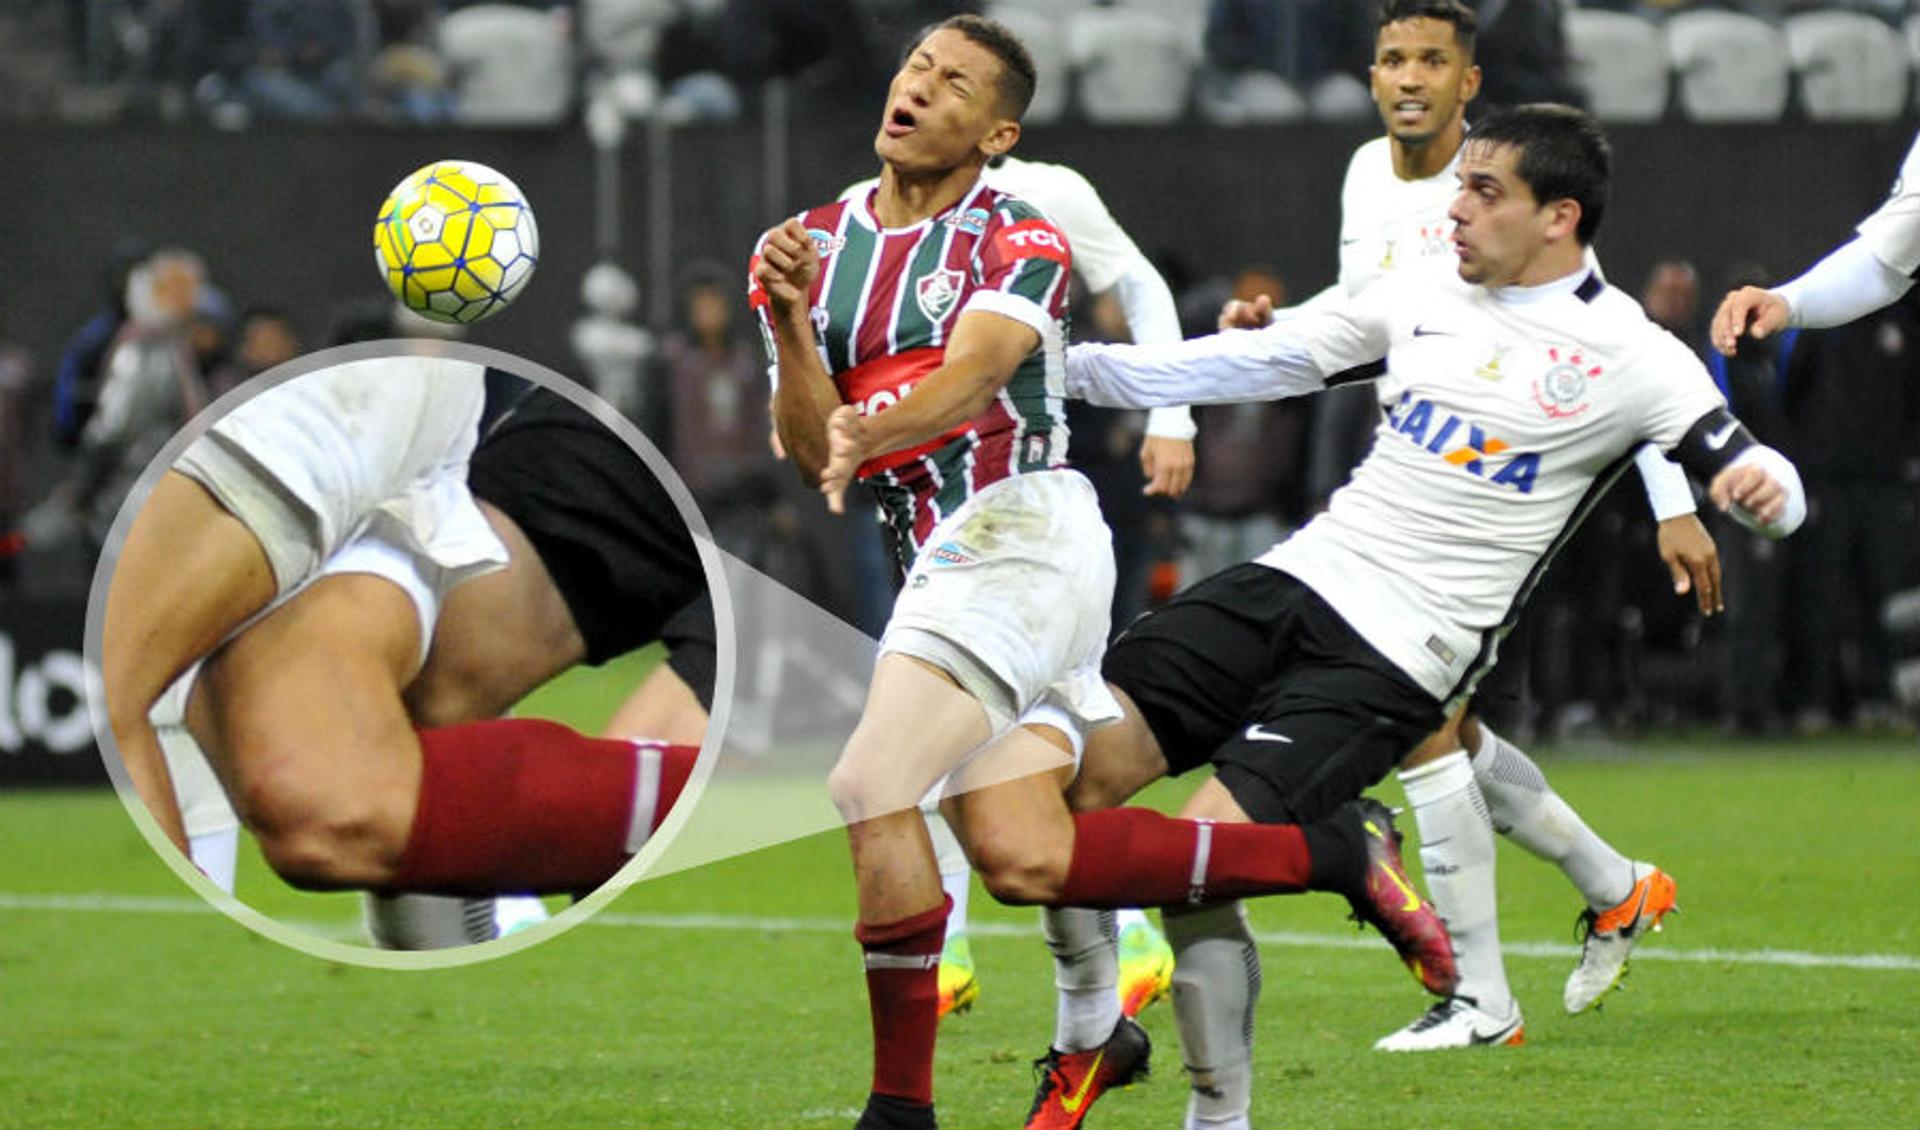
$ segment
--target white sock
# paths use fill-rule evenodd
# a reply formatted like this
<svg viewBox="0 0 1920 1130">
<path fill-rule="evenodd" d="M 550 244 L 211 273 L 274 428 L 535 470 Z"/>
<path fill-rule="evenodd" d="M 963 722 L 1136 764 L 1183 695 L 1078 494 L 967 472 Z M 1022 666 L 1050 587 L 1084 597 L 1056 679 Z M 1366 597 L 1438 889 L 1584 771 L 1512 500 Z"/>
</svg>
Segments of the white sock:
<svg viewBox="0 0 1920 1130">
<path fill-rule="evenodd" d="M 1057 996 L 1056 1027 L 1052 1046 L 1064 1052 L 1083 1051 L 1101 1046 L 1112 1034 L 1122 1015 L 1117 991 L 1118 963 L 1113 913 L 1082 908 L 1046 908 L 1042 914 L 1047 945 L 1055 960 Z"/>
<path fill-rule="evenodd" d="M 1162 909 L 1162 924 L 1175 955 L 1173 1007 L 1190 1086 L 1187 1127 L 1245 1127 L 1251 1102 L 1253 1019 L 1262 981 L 1259 956 L 1240 902 Z"/>
<path fill-rule="evenodd" d="M 189 854 L 191 861 L 222 891 L 232 895 L 235 888 L 238 833 L 237 827 L 229 827 L 190 837 Z"/>
<path fill-rule="evenodd" d="M 1138 908 L 1125 908 L 1115 911 L 1115 923 L 1117 932 L 1123 932 L 1132 927 L 1138 925 L 1151 927 L 1151 923 L 1144 911 Z"/>
<path fill-rule="evenodd" d="M 386 894 L 366 892 L 363 899 L 363 912 L 368 932 L 375 945 L 387 949 L 412 951 L 453 948 L 491 940 L 495 936 L 494 899 L 416 894 Z"/>
<path fill-rule="evenodd" d="M 1512 1009 L 1512 998 L 1500 951 L 1496 905 L 1494 837 L 1485 802 L 1475 784 L 1472 766 L 1464 749 L 1398 774 L 1414 813 L 1420 840 L 1420 853 L 1429 894 L 1452 938 L 1459 975 L 1458 995 L 1473 998 L 1484 1012 L 1502 1017 Z"/>
<path fill-rule="evenodd" d="M 969 863 L 957 838 L 946 821 L 937 811 L 927 809 L 923 811 L 939 868 L 942 888 L 952 900 L 952 907 L 947 921 L 946 936 L 950 939 L 963 936 L 967 933 L 968 905 L 972 874 Z"/>
<path fill-rule="evenodd" d="M 1633 889 L 1633 863 L 1592 831 L 1576 812 L 1552 789 L 1537 765 L 1525 753 L 1481 723 L 1481 741 L 1472 758 L 1474 778 L 1485 799 L 1496 830 L 1536 856 L 1559 865 L 1592 908 L 1604 910 L 1626 899 Z"/>
</svg>

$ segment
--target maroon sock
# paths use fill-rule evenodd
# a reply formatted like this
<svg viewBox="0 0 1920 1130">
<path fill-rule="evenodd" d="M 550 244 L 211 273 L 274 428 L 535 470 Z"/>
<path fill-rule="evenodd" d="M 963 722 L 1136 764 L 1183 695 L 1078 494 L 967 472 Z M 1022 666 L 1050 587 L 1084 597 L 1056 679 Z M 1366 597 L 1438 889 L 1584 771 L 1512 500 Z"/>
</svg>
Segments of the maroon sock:
<svg viewBox="0 0 1920 1130">
<path fill-rule="evenodd" d="M 1075 814 L 1076 836 L 1069 872 L 1056 903 L 1099 908 L 1168 905 L 1209 900 L 1297 892 L 1307 889 L 1311 859 L 1305 838 L 1298 826 L 1206 822 L 1173 818 L 1146 808 L 1120 808 Z"/>
<path fill-rule="evenodd" d="M 614 874 L 667 814 L 691 772 L 698 749 L 589 738 L 557 723 L 531 719 L 507 719 L 420 730 L 423 758 L 420 794 L 408 840 L 390 886 L 394 890 L 483 896 L 504 892 L 553 893 L 590 891 Z"/>
<path fill-rule="evenodd" d="M 933 1058 L 938 1012 L 938 970 L 952 898 L 944 896 L 941 905 L 896 922 L 876 925 L 856 924 L 855 936 L 863 948 L 874 1041 L 873 1092 L 927 1106 L 933 1099 Z"/>
</svg>

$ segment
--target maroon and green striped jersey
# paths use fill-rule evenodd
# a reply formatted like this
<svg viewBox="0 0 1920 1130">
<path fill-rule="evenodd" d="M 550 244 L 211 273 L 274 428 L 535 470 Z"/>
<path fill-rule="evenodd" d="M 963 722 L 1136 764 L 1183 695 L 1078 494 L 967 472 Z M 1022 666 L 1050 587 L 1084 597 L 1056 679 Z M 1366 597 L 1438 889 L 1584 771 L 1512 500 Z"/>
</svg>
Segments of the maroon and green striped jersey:
<svg viewBox="0 0 1920 1130">
<path fill-rule="evenodd" d="M 876 456 L 861 467 L 858 475 L 873 487 L 904 569 L 937 523 L 983 487 L 1011 475 L 1065 465 L 1068 433 L 1062 399 L 1070 256 L 1067 239 L 1036 207 L 980 182 L 956 206 L 908 228 L 882 229 L 871 211 L 872 194 L 816 207 L 800 215 L 822 258 L 822 271 L 813 285 L 811 315 L 818 350 L 844 401 L 870 413 L 888 409 L 942 363 L 945 345 L 963 312 L 983 310 L 1014 318 L 1036 329 L 1042 341 L 986 409 L 974 418 L 919 446 Z M 749 296 L 762 328 L 776 384 L 779 377 L 767 299 L 749 270 Z"/>
</svg>

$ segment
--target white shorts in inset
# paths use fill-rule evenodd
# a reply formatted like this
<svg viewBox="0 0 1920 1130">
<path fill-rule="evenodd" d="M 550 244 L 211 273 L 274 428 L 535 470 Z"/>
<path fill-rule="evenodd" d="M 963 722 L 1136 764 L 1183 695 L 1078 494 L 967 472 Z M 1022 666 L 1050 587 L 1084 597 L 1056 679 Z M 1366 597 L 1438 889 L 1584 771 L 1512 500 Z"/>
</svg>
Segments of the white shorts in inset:
<svg viewBox="0 0 1920 1130">
<path fill-rule="evenodd" d="M 1040 721 L 1064 729 L 1077 743 L 1087 730 L 1120 717 L 1120 708 L 1099 674 L 1108 632 L 1114 573 L 1111 539 L 1091 484 L 1077 472 L 1061 470 L 1018 475 L 989 485 L 932 530 L 898 598 L 879 650 L 916 656 L 944 669 L 985 706 L 997 732 L 1017 721 Z M 926 646 L 921 632 L 957 649 L 971 662 L 957 662 L 949 649 Z"/>
<path fill-rule="evenodd" d="M 238 826 L 239 822 L 228 797 L 201 748 L 185 726 L 187 702 L 202 665 L 196 661 L 162 696 L 148 714 L 160 741 L 188 836 L 197 837 Z M 331 556 L 313 579 L 346 574 L 365 574 L 384 578 L 407 594 L 419 619 L 419 647 L 414 674 L 425 664 L 438 616 L 448 592 L 461 578 L 435 562 L 370 530 Z M 275 600 L 257 620 L 295 597 L 304 586 Z"/>
<path fill-rule="evenodd" d="M 200 482 L 257 537 L 271 562 L 280 593 L 291 592 L 362 529 L 405 547 L 460 577 L 503 566 L 508 556 L 466 488 L 466 472 L 484 402 L 484 368 L 478 364 L 441 358 L 397 357 L 345 363 L 294 378 L 249 400 L 217 422 L 180 457 L 174 468 Z"/>
</svg>

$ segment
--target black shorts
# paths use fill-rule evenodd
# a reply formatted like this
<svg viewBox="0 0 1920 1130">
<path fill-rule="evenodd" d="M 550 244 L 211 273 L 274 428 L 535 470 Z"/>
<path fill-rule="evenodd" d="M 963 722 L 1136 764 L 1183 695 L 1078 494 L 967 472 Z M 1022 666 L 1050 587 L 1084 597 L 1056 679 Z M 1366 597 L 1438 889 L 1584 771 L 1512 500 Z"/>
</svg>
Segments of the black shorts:
<svg viewBox="0 0 1920 1130">
<path fill-rule="evenodd" d="M 1439 702 L 1366 642 L 1310 588 L 1288 574 L 1257 564 L 1242 564 L 1202 581 L 1131 625 L 1107 651 L 1102 673 L 1137 704 L 1175 774 L 1212 762 L 1221 781 L 1251 818 L 1264 823 L 1306 822 L 1325 814 L 1379 781 L 1444 719 Z"/>
<path fill-rule="evenodd" d="M 484 435 L 470 462 L 469 485 L 474 494 L 510 516 L 536 548 L 587 644 L 586 662 L 596 665 L 659 639 L 668 618 L 707 592 L 704 570 L 682 515 L 650 469 L 620 437 L 562 396 L 538 387 L 517 403 Z"/>
<path fill-rule="evenodd" d="M 716 633 L 710 592 L 703 591 L 699 597 L 672 615 L 662 627 L 660 637 L 668 650 L 667 664 L 695 693 L 702 706 L 710 715 L 717 667 Z"/>
</svg>

